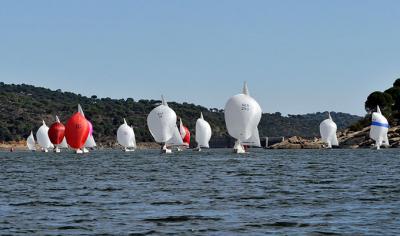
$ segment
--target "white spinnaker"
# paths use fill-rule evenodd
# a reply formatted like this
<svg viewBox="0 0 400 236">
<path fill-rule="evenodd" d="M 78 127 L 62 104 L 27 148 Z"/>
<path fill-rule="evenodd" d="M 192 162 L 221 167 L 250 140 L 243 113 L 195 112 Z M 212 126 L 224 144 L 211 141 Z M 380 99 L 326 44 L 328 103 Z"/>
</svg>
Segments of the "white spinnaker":
<svg viewBox="0 0 400 236">
<path fill-rule="evenodd" d="M 329 118 L 325 120 L 320 123 L 320 132 L 322 141 L 328 144 L 328 147 L 332 147 L 332 145 L 337 146 L 338 146 L 338 142 L 336 133 L 337 131 L 337 126 L 329 114 Z"/>
<path fill-rule="evenodd" d="M 132 137 L 134 136 L 133 129 L 129 126 L 128 125 L 125 119 L 124 118 L 124 123 L 118 128 L 117 133 L 117 140 L 120 145 L 126 148 L 130 148 L 133 147 L 132 144 Z"/>
<path fill-rule="evenodd" d="M 147 123 L 149 130 L 156 142 L 161 143 L 165 143 L 173 137 L 174 133 L 177 128 L 176 123 L 176 114 L 168 105 L 162 97 L 162 104 L 153 109 L 149 114 L 147 118 Z"/>
<path fill-rule="evenodd" d="M 376 141 L 376 144 L 379 148 L 382 144 L 389 145 L 388 136 L 387 136 L 389 125 L 387 119 L 383 116 L 379 107 L 378 105 L 377 107 L 377 112 L 373 112 L 372 116 L 372 120 L 370 132 L 370 138 Z"/>
<path fill-rule="evenodd" d="M 229 134 L 236 139 L 241 143 L 251 138 L 257 134 L 253 134 L 257 127 L 261 119 L 262 112 L 261 108 L 257 102 L 251 97 L 250 98 L 246 82 L 243 89 L 243 93 L 234 96 L 230 98 L 227 102 L 225 106 L 225 113 L 224 111 L 226 126 Z"/>
<path fill-rule="evenodd" d="M 181 135 L 177 126 L 175 124 L 175 128 L 173 130 L 173 135 L 171 139 L 166 142 L 167 146 L 180 146 L 184 145 Z"/>
<path fill-rule="evenodd" d="M 38 130 L 36 134 L 37 141 L 40 146 L 41 147 L 45 149 L 54 148 L 54 146 L 51 142 L 49 138 L 48 133 L 49 127 L 45 124 L 44 120 L 43 123 L 41 127 Z"/>
<path fill-rule="evenodd" d="M 36 146 L 35 146 L 36 144 L 33 134 L 32 130 L 31 132 L 27 139 L 27 146 L 29 150 L 34 151 L 36 150 Z"/>
<path fill-rule="evenodd" d="M 209 123 L 208 122 L 204 120 L 202 112 L 201 115 L 199 119 L 198 118 L 196 122 L 195 133 L 195 139 L 198 145 L 198 147 L 202 147 L 209 148 L 209 141 L 211 137 L 212 133 L 211 127 Z"/>
</svg>

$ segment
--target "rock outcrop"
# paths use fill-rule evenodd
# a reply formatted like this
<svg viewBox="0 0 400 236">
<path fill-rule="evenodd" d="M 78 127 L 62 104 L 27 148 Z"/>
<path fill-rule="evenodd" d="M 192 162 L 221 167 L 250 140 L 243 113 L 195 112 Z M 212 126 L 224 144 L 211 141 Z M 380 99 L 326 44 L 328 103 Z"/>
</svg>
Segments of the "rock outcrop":
<svg viewBox="0 0 400 236">
<path fill-rule="evenodd" d="M 273 145 L 268 148 L 273 149 L 319 149 L 323 147 L 321 142 L 317 139 L 313 139 L 313 140 L 302 138 L 297 136 L 293 136 L 293 137 L 287 139 L 282 142 Z"/>
</svg>

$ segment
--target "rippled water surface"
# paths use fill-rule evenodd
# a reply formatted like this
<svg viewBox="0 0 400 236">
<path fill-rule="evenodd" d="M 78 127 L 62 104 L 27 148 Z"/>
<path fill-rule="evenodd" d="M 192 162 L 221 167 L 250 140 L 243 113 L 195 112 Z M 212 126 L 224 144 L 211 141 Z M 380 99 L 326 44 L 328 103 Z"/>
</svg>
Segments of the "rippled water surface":
<svg viewBox="0 0 400 236">
<path fill-rule="evenodd" d="M 17 153 L 0 153 L 0 234 L 57 235 L 101 234 L 138 235 L 178 234 L 201 235 L 261 235 L 265 234 L 310 235 L 339 234 L 386 235 L 400 235 L 400 150 L 303 150 L 289 151 L 257 150 L 245 155 L 232 155 L 229 150 L 210 150 L 200 153 L 189 151 L 163 156 L 156 151 L 138 151 L 134 153 L 123 153 L 119 151 L 95 151 L 87 155 L 21 152 Z"/>
</svg>

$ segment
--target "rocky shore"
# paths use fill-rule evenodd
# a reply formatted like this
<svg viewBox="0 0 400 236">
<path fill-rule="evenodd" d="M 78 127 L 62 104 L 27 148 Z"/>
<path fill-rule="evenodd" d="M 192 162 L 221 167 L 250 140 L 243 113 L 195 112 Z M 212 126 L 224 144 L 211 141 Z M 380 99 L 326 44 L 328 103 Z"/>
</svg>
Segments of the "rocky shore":
<svg viewBox="0 0 400 236">
<path fill-rule="evenodd" d="M 339 148 L 348 148 L 352 149 L 361 148 L 371 148 L 375 143 L 369 136 L 370 127 L 367 127 L 359 131 L 351 131 L 347 129 L 341 132 L 338 132 L 338 140 L 340 145 Z M 295 136 L 282 141 L 267 148 L 272 149 L 319 149 L 324 147 L 323 143 L 319 138 L 309 139 Z M 390 128 L 388 134 L 390 146 L 387 147 L 391 148 L 396 148 L 400 147 L 400 126 L 395 126 Z"/>
</svg>

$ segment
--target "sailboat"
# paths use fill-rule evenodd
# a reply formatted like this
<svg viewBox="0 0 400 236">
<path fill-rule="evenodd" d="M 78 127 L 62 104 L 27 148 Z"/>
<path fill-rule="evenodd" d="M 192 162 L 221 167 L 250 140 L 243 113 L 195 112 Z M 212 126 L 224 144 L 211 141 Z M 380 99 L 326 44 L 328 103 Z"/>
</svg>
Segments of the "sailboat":
<svg viewBox="0 0 400 236">
<path fill-rule="evenodd" d="M 92 149 L 97 146 L 97 145 L 94 139 L 93 134 L 93 127 L 92 123 L 88 120 L 86 119 L 88 124 L 89 129 L 89 133 L 86 139 L 83 149 L 82 148 L 83 153 L 88 153 L 89 151 L 88 147 Z M 82 108 L 80 104 L 78 104 L 78 111 L 82 116 L 86 118 L 85 116 Z"/>
<path fill-rule="evenodd" d="M 182 119 L 180 119 L 180 123 L 179 130 L 183 143 L 183 146 L 187 148 L 189 148 L 190 144 L 190 134 L 191 136 L 189 129 L 185 126 L 183 124 Z"/>
<path fill-rule="evenodd" d="M 123 147 L 125 152 L 134 151 L 136 147 L 135 135 L 132 127 L 128 126 L 127 122 L 126 122 L 125 118 L 123 119 L 124 123 L 118 128 L 117 133 L 117 140 L 119 144 Z"/>
<path fill-rule="evenodd" d="M 43 152 L 48 152 L 48 149 L 53 148 L 55 148 L 54 147 L 49 138 L 48 134 L 49 126 L 48 128 L 43 119 L 43 123 L 42 125 L 38 130 L 36 134 L 38 144 L 39 144 Z"/>
<path fill-rule="evenodd" d="M 197 148 L 193 150 L 200 151 L 202 147 L 207 148 L 209 148 L 209 141 L 211 137 L 212 133 L 210 124 L 206 121 L 205 121 L 202 113 L 201 112 L 199 120 L 198 118 L 196 122 L 195 133 L 195 139 L 197 143 Z"/>
<path fill-rule="evenodd" d="M 57 115 L 56 117 L 56 122 L 51 125 L 49 130 L 48 131 L 48 135 L 50 140 L 55 147 L 54 152 L 58 153 L 61 152 L 60 147 L 61 144 L 65 138 L 65 127 L 60 121 Z"/>
<path fill-rule="evenodd" d="M 372 120 L 370 132 L 370 138 L 374 140 L 376 142 L 374 147 L 379 150 L 382 145 L 389 146 L 389 142 L 387 132 L 388 134 L 389 125 L 387 120 L 382 114 L 379 106 L 377 106 L 377 111 L 372 113 Z"/>
<path fill-rule="evenodd" d="M 161 143 L 162 145 L 162 153 L 171 153 L 172 151 L 168 146 L 182 145 L 183 142 L 176 124 L 176 118 L 177 120 L 176 114 L 168 105 L 163 96 L 162 97 L 162 103 L 150 112 L 147 118 L 147 123 L 149 130 L 156 142 Z"/>
<path fill-rule="evenodd" d="M 245 81 L 242 93 L 234 96 L 229 99 L 226 104 L 224 113 L 225 117 L 225 120 L 228 132 L 232 137 L 236 139 L 234 147 L 234 153 L 246 153 L 245 146 L 254 146 L 259 147 L 261 146 L 260 141 L 258 129 L 258 125 L 261 119 L 262 112 L 261 108 L 255 99 L 253 99 L 249 94 L 249 90 Z"/>
<path fill-rule="evenodd" d="M 78 107 L 78 112 L 74 113 L 68 120 L 66 124 L 65 135 L 66 141 L 69 147 L 75 150 L 76 153 L 83 153 L 82 148 L 83 148 L 88 136 L 90 131 L 88 122 L 87 121 L 83 114 L 83 112 L 79 104 Z"/>
<path fill-rule="evenodd" d="M 27 141 L 27 146 L 30 151 L 36 151 L 36 144 L 33 134 L 32 130 L 30 134 L 28 137 L 26 143 Z"/>
<path fill-rule="evenodd" d="M 326 119 L 320 123 L 320 132 L 322 141 L 327 144 L 327 148 L 332 148 L 332 144 L 334 146 L 339 146 L 338 141 L 336 133 L 337 131 L 337 126 L 333 120 L 329 112 L 328 114 L 328 119 Z"/>
</svg>

